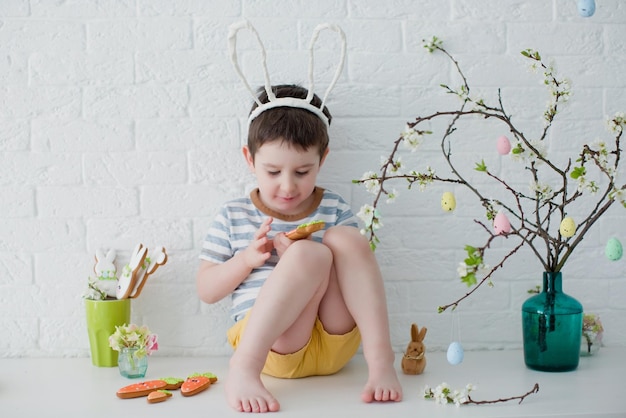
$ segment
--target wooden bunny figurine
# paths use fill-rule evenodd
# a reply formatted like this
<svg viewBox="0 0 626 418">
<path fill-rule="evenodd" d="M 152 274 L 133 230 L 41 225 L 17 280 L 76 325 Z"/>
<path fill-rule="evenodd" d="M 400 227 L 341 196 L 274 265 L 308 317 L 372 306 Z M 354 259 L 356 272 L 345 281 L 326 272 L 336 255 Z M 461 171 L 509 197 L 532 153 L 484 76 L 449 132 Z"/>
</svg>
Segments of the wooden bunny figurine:
<svg viewBox="0 0 626 418">
<path fill-rule="evenodd" d="M 402 369 L 405 374 L 416 375 L 422 373 L 426 367 L 425 348 L 423 341 L 427 332 L 427 328 L 423 327 L 420 331 L 416 323 L 411 324 L 411 340 L 408 345 L 405 353 L 402 359 L 401 364 Z"/>
</svg>

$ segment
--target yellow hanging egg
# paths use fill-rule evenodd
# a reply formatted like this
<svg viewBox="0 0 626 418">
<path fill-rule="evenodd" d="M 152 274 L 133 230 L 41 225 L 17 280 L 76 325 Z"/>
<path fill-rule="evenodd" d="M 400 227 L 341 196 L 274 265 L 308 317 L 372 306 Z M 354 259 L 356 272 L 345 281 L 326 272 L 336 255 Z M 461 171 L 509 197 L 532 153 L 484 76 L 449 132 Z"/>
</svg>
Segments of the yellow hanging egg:
<svg viewBox="0 0 626 418">
<path fill-rule="evenodd" d="M 562 236 L 567 238 L 571 237 L 575 234 L 576 230 L 576 225 L 574 221 L 571 217 L 566 217 L 561 221 L 560 228 L 559 230 Z"/>
<path fill-rule="evenodd" d="M 454 194 L 450 192 L 444 192 L 441 199 L 441 206 L 444 211 L 449 211 L 447 212 L 453 211 L 456 207 L 456 200 Z"/>
</svg>

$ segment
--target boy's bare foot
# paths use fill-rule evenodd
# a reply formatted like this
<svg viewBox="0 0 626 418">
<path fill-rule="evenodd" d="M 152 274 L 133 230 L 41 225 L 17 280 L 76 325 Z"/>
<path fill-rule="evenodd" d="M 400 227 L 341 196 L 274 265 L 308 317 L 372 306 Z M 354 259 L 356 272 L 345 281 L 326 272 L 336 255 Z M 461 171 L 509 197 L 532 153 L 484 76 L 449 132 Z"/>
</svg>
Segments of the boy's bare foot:
<svg viewBox="0 0 626 418">
<path fill-rule="evenodd" d="M 257 413 L 272 412 L 277 412 L 280 408 L 280 404 L 265 387 L 261 381 L 260 374 L 253 371 L 249 368 L 242 367 L 237 365 L 233 366 L 232 360 L 229 372 L 225 385 L 225 390 L 227 401 L 231 407 L 240 412 L 253 412 Z"/>
<path fill-rule="evenodd" d="M 392 401 L 397 402 L 402 400 L 402 389 L 398 379 L 396 371 L 392 363 L 385 362 L 381 362 L 376 364 L 368 364 L 369 370 L 369 378 L 362 392 L 361 397 L 363 401 L 368 403 L 376 401 L 379 402 L 385 402 Z"/>
</svg>

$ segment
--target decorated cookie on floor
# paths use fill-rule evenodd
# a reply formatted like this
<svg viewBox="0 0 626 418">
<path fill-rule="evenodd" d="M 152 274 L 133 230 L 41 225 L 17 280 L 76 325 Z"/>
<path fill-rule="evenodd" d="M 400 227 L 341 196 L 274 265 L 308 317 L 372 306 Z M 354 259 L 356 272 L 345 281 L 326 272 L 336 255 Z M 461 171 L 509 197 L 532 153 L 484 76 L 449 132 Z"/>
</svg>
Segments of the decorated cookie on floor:
<svg viewBox="0 0 626 418">
<path fill-rule="evenodd" d="M 116 394 L 119 398 L 126 399 L 148 396 L 152 392 L 159 390 L 165 389 L 167 383 L 163 380 L 158 379 L 156 380 L 146 381 L 129 385 L 122 388 L 118 390 Z"/>
<path fill-rule="evenodd" d="M 165 378 L 161 378 L 161 380 L 165 381 L 168 385 L 163 389 L 168 390 L 175 390 L 180 389 L 185 380 L 185 379 L 178 378 L 174 377 L 167 377 Z"/>
<path fill-rule="evenodd" d="M 149 403 L 158 403 L 162 402 L 166 400 L 173 395 L 172 394 L 169 390 L 161 389 L 163 390 L 160 390 L 154 391 L 148 394 L 147 401 Z"/>
<path fill-rule="evenodd" d="M 202 374 L 193 374 L 188 377 L 182 385 L 180 389 L 183 396 L 192 396 L 197 394 L 209 388 L 211 384 L 216 382 L 217 378 L 214 374 L 210 373 L 206 373 Z"/>
</svg>

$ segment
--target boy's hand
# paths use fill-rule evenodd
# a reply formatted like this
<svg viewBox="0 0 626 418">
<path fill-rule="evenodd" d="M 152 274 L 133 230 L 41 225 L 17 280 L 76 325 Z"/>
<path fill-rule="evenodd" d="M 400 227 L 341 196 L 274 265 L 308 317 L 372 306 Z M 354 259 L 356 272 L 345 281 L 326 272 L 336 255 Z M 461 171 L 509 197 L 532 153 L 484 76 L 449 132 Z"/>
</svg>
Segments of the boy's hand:
<svg viewBox="0 0 626 418">
<path fill-rule="evenodd" d="M 267 238 L 267 234 L 271 229 L 270 225 L 274 219 L 270 217 L 265 220 L 254 235 L 254 239 L 249 246 L 244 252 L 244 260 L 247 266 L 253 269 L 261 266 L 270 258 L 273 247 L 273 242 Z"/>
<path fill-rule="evenodd" d="M 273 246 L 276 250 L 279 257 L 285 252 L 288 247 L 296 241 L 290 238 L 288 234 L 284 233 L 278 233 L 274 238 L 273 242 Z M 305 238 L 300 238 L 305 239 L 311 240 L 312 238 L 310 234 Z"/>
<path fill-rule="evenodd" d="M 285 233 L 277 233 L 273 241 L 273 245 L 276 250 L 279 257 L 283 256 L 282 255 L 286 250 L 294 241 L 288 238 L 287 237 Z"/>
</svg>

